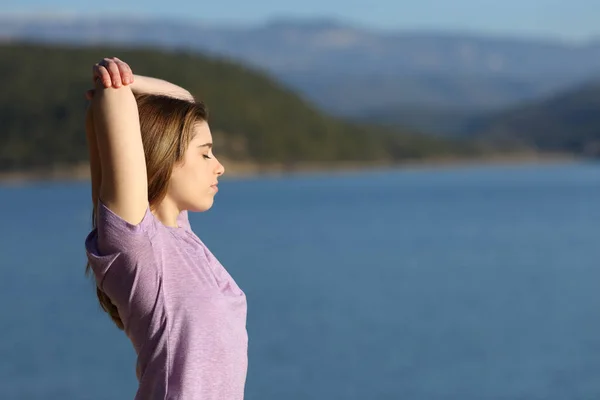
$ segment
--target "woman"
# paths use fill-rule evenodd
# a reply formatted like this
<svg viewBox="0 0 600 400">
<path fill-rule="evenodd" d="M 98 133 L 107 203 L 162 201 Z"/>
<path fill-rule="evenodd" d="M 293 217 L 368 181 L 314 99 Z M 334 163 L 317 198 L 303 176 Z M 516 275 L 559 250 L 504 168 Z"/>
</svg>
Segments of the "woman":
<svg viewBox="0 0 600 400">
<path fill-rule="evenodd" d="M 243 399 L 247 368 L 246 295 L 192 230 L 187 219 L 187 211 L 203 212 L 211 208 L 224 169 L 212 152 L 212 140 L 205 107 L 182 88 L 157 79 L 135 76 L 127 64 L 116 58 L 106 58 L 94 66 L 95 89 L 86 94 L 91 101 L 85 122 L 90 152 L 95 227 L 85 241 L 90 270 L 94 273 L 100 303 L 131 341 L 138 356 L 136 372 L 139 383 L 136 399 L 234 400 Z"/>
</svg>

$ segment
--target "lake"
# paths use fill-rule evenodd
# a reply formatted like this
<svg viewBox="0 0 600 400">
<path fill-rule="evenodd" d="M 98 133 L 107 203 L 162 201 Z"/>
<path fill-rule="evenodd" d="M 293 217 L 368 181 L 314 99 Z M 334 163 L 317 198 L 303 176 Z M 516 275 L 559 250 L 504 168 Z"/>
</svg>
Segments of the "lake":
<svg viewBox="0 0 600 400">
<path fill-rule="evenodd" d="M 193 228 L 236 280 L 248 298 L 249 366 L 246 394 L 248 400 L 375 400 L 600 399 L 600 163 L 554 165 L 480 166 L 401 170 L 223 180 L 213 210 L 190 217 Z M 98 308 L 91 280 L 83 275 L 86 260 L 83 243 L 90 226 L 90 199 L 88 183 L 53 182 L 0 187 L 0 321 L 0 400 L 71 399 L 83 400 L 132 399 L 136 391 L 135 356 L 128 340 Z"/>
</svg>

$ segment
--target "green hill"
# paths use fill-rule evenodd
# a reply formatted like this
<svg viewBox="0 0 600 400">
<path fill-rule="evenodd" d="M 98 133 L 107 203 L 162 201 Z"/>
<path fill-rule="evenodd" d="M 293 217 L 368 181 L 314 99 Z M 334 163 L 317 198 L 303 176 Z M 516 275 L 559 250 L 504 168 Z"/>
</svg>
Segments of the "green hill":
<svg viewBox="0 0 600 400">
<path fill-rule="evenodd" d="M 541 101 L 533 102 L 516 107 L 501 112 L 473 119 L 467 129 L 467 135 L 472 138 L 492 144 L 497 148 L 523 148 L 534 149 L 546 152 L 556 152 L 571 153 L 577 155 L 600 157 L 600 83 L 591 82 Z"/>
<path fill-rule="evenodd" d="M 220 154 L 226 158 L 262 164 L 281 163 L 292 166 L 296 163 L 399 161 L 429 157 L 470 154 L 475 152 L 471 146 L 455 142 L 362 124 L 353 124 L 326 116 L 310 104 L 266 75 L 234 63 L 185 52 L 169 52 L 143 49 L 95 47 L 87 48 L 11 43 L 0 45 L 0 171 L 27 170 L 79 164 L 87 159 L 83 120 L 86 103 L 83 93 L 91 84 L 91 65 L 105 56 L 117 56 L 127 61 L 135 73 L 163 78 L 187 88 L 198 98 L 206 102 L 211 112 L 210 122 Z"/>
</svg>

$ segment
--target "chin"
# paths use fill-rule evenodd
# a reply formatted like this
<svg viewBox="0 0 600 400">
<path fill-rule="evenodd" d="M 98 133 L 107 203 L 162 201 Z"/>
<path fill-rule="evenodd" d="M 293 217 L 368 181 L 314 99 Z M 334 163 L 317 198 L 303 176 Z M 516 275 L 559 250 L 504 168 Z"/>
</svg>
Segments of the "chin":
<svg viewBox="0 0 600 400">
<path fill-rule="evenodd" d="M 209 210 L 213 206 L 214 202 L 214 201 L 211 197 L 211 199 L 196 203 L 193 205 L 193 209 L 190 211 L 197 212 L 204 212 Z"/>
</svg>

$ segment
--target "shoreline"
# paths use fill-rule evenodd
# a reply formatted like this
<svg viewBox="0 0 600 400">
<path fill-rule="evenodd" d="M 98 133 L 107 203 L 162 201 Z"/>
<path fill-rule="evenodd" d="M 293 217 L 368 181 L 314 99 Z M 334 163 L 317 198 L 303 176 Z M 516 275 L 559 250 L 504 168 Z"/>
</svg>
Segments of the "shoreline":
<svg viewBox="0 0 600 400">
<path fill-rule="evenodd" d="M 538 165 L 572 163 L 585 160 L 587 158 L 564 154 L 526 154 L 492 155 L 481 157 L 443 157 L 418 160 L 409 160 L 402 162 L 366 162 L 298 163 L 292 167 L 281 164 L 262 165 L 251 162 L 238 162 L 231 160 L 221 160 L 227 170 L 223 179 L 235 179 L 252 178 L 264 176 L 291 176 L 306 173 L 315 173 L 319 174 L 336 173 L 364 172 L 384 169 L 388 170 L 433 169 L 481 166 L 506 165 Z M 0 172 L 0 185 L 21 185 L 46 182 L 81 182 L 90 180 L 89 165 L 86 163 L 72 166 L 47 168 L 43 170 Z"/>
</svg>

